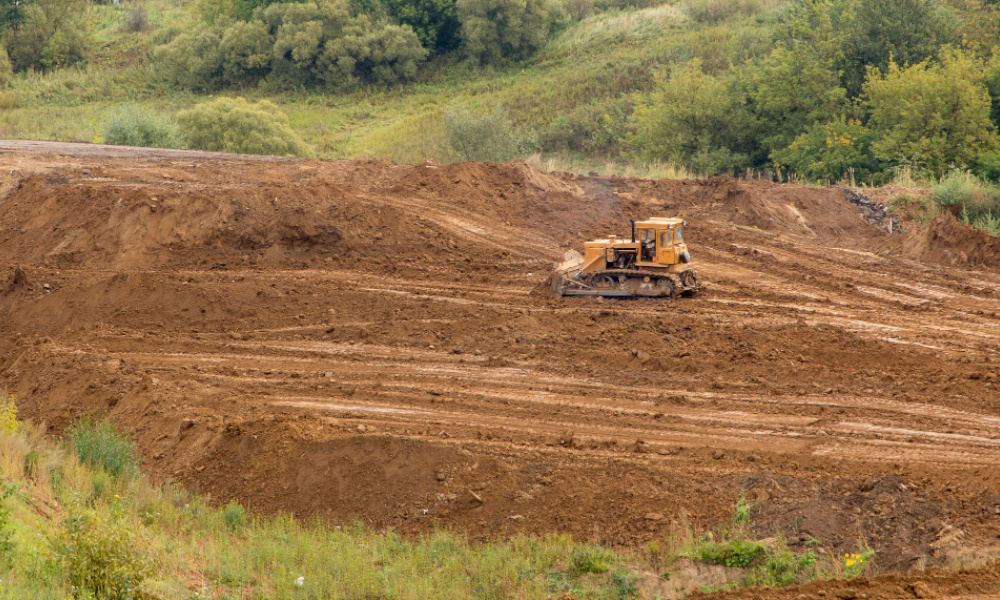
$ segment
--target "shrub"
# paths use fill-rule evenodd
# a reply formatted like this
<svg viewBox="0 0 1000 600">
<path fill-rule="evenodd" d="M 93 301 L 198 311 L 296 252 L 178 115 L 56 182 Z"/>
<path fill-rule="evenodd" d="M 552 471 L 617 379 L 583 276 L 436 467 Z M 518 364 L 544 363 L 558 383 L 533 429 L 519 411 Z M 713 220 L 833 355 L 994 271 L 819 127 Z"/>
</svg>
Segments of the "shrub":
<svg viewBox="0 0 1000 600">
<path fill-rule="evenodd" d="M 67 516 L 58 534 L 48 539 L 55 563 L 64 570 L 73 589 L 74 599 L 92 598 L 111 600 L 130 600 L 141 596 L 140 588 L 146 578 L 153 574 L 154 561 L 144 549 L 137 535 L 128 523 L 95 511 L 83 511 L 75 510 Z"/>
<path fill-rule="evenodd" d="M 177 118 L 181 131 L 189 148 L 224 152 L 289 156 L 309 156 L 312 152 L 302 139 L 290 128 L 287 117 L 277 106 L 265 100 L 252 104 L 242 98 L 228 98 L 224 97 L 195 105 L 192 109 L 179 112 Z"/>
<path fill-rule="evenodd" d="M 965 205 L 972 203 L 980 187 L 978 178 L 970 172 L 958 169 L 952 169 L 933 186 L 932 191 L 935 200 L 940 206 Z"/>
<path fill-rule="evenodd" d="M 13 395 L 4 393 L 0 393 L 0 433 L 10 435 L 18 430 L 20 423 L 17 419 L 17 406 Z"/>
<path fill-rule="evenodd" d="M 828 123 L 816 123 L 796 138 L 787 148 L 775 151 L 772 155 L 775 162 L 786 166 L 802 178 L 819 182 L 835 182 L 841 179 L 852 169 L 857 180 L 868 181 L 877 170 L 877 162 L 871 150 L 873 136 L 870 130 L 856 120 L 849 120 L 842 116 Z"/>
<path fill-rule="evenodd" d="M 124 435 L 118 433 L 114 425 L 106 420 L 98 422 L 88 415 L 81 418 L 67 428 L 66 433 L 79 460 L 94 468 L 103 469 L 116 479 L 123 476 L 132 477 L 139 475 L 139 461 L 134 442 Z"/>
<path fill-rule="evenodd" d="M 590 548 L 579 550 L 573 554 L 570 560 L 569 573 L 573 578 L 585 573 L 601 574 L 609 571 L 614 563 L 615 556 L 611 552 L 599 547 Z"/>
<path fill-rule="evenodd" d="M 239 532 L 246 524 L 246 517 L 245 510 L 242 505 L 235 501 L 230 501 L 225 506 L 222 511 L 223 520 L 230 529 L 234 532 Z"/>
<path fill-rule="evenodd" d="M 390 84 L 416 76 L 417 66 L 428 54 L 411 27 L 375 21 L 366 15 L 353 15 L 346 0 L 320 0 L 316 2 L 280 3 L 255 10 L 249 23 L 221 17 L 213 26 L 201 25 L 194 31 L 155 49 L 154 56 L 161 64 L 167 79 L 185 87 L 203 89 L 254 84 L 266 77 L 271 85 L 282 89 L 308 85 L 323 85 L 330 89 L 347 89 L 363 83 Z"/>
<path fill-rule="evenodd" d="M 464 54 L 472 61 L 492 64 L 525 59 L 546 44 L 553 28 L 564 16 L 562 4 L 555 0 L 457 0 L 457 12 L 461 27 L 462 46 Z"/>
<path fill-rule="evenodd" d="M 132 32 L 140 32 L 145 30 L 149 24 L 147 9 L 142 4 L 136 3 L 130 6 L 124 13 L 124 24 L 127 31 Z"/>
<path fill-rule="evenodd" d="M 171 148 L 179 148 L 181 144 L 176 124 L 168 120 L 158 118 L 155 114 L 134 106 L 125 106 L 118 109 L 103 126 L 103 137 L 104 143 L 127 146 Z"/>
<path fill-rule="evenodd" d="M 505 162 L 515 158 L 529 143 L 521 133 L 511 123 L 502 107 L 496 106 L 489 112 L 479 115 L 475 115 L 463 106 L 454 106 L 444 113 L 444 125 L 447 141 L 451 149 L 457 153 L 462 160 Z"/>
</svg>

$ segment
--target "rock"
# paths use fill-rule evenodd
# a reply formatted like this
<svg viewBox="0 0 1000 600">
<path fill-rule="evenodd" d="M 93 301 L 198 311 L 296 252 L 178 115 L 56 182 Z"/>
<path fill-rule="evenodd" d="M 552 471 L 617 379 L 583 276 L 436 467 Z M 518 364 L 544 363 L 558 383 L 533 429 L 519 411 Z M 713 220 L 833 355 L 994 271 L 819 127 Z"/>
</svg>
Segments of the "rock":
<svg viewBox="0 0 1000 600">
<path fill-rule="evenodd" d="M 567 432 L 558 438 L 558 444 L 564 447 L 571 448 L 575 447 L 575 441 L 573 432 Z"/>
<path fill-rule="evenodd" d="M 857 591 L 852 588 L 846 588 L 846 589 L 835 591 L 835 597 L 841 600 L 855 600 L 858 596 Z"/>
<path fill-rule="evenodd" d="M 644 518 L 650 521 L 661 521 L 664 519 L 664 515 L 662 513 L 652 512 L 646 514 Z"/>
<path fill-rule="evenodd" d="M 189 429 L 195 425 L 194 419 L 188 418 L 183 418 L 180 423 L 180 429 L 183 430 Z"/>
<path fill-rule="evenodd" d="M 716 460 L 720 460 L 724 458 L 725 458 L 725 452 L 719 449 L 717 449 L 712 452 L 712 458 Z"/>
</svg>

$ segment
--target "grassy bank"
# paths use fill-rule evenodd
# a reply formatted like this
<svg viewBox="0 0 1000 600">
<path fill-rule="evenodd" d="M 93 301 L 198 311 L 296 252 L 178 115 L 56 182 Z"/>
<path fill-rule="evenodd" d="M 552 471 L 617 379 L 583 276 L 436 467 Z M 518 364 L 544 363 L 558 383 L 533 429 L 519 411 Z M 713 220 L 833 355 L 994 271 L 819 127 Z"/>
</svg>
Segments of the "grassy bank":
<svg viewBox="0 0 1000 600">
<path fill-rule="evenodd" d="M 752 508 L 741 500 L 729 525 L 697 537 L 691 532 L 623 553 L 554 535 L 473 542 L 460 534 L 443 530 L 409 539 L 365 526 L 252 514 L 235 501 L 221 506 L 173 485 L 156 485 L 142 475 L 133 444 L 106 422 L 83 419 L 67 430 L 64 443 L 48 438 L 41 427 L 17 421 L 12 397 L 4 395 L 0 411 L 0 598 L 64 599 L 69 598 L 276 598 L 547 598 L 565 594 L 592 599 L 653 598 L 685 564 L 702 561 L 727 567 L 723 588 L 750 585 L 779 586 L 815 578 L 852 576 L 865 572 L 865 563 L 791 552 L 786 548 L 748 535 Z"/>
</svg>

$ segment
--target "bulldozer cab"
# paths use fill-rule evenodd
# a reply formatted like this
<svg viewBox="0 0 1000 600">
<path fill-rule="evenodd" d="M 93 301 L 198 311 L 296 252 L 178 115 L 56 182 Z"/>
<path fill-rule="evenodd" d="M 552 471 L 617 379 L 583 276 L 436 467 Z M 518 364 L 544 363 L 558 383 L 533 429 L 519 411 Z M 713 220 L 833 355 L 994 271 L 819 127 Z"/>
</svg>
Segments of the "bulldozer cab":
<svg viewBox="0 0 1000 600">
<path fill-rule="evenodd" d="M 646 263 L 652 265 L 670 265 L 678 263 L 678 250 L 684 251 L 682 227 L 684 223 L 681 219 L 654 218 L 647 221 L 637 222 L 635 225 L 639 232 L 640 250 L 639 264 Z"/>
</svg>

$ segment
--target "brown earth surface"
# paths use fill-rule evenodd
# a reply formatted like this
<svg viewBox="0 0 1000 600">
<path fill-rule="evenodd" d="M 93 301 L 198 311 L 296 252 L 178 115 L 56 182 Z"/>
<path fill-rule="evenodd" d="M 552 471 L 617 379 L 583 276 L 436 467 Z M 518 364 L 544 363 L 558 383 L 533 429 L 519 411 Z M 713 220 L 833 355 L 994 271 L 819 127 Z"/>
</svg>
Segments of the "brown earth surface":
<svg viewBox="0 0 1000 600">
<path fill-rule="evenodd" d="M 993 238 L 947 217 L 893 236 L 866 221 L 840 190 L 719 178 L 696 181 L 655 181 L 540 172 L 523 163 L 397 164 L 386 161 L 291 160 L 63 144 L 0 142 L 0 386 L 16 394 L 21 415 L 46 421 L 55 434 L 81 413 L 105 413 L 136 436 L 149 473 L 221 499 L 238 498 L 259 512 L 288 511 L 416 533 L 445 524 L 482 537 L 552 532 L 633 548 L 726 523 L 739 496 L 753 502 L 756 534 L 783 537 L 794 550 L 817 539 L 823 552 L 845 553 L 871 546 L 879 572 L 979 563 L 1000 553 L 1000 364 L 996 355 L 1000 334 L 1000 244 Z M 545 280 L 565 251 L 606 232 L 626 234 L 628 218 L 680 215 L 703 288 L 695 297 L 669 301 L 550 297 Z M 870 597 L 914 597 L 913 583 L 925 581 L 935 594 L 974 598 L 1000 590 L 996 563 L 977 569 L 899 573 Z M 813 597 L 815 590 L 753 592 L 763 598 Z"/>
</svg>

